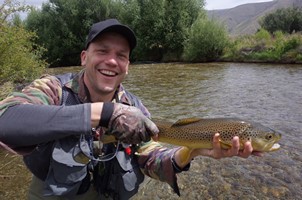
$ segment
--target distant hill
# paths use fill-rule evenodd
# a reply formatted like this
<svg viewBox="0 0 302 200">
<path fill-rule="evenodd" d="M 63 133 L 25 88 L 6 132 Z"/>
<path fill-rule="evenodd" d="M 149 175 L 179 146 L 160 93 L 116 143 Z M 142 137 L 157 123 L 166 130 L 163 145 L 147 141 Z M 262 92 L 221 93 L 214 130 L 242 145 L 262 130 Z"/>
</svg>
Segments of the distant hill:
<svg viewBox="0 0 302 200">
<path fill-rule="evenodd" d="M 269 2 L 257 3 L 253 3 L 241 5 L 233 8 L 228 9 L 216 10 L 208 10 L 208 16 L 217 19 L 227 26 L 229 33 L 234 36 L 250 34 L 254 34 L 258 30 L 259 26 L 258 20 L 266 14 L 274 11 L 280 8 L 284 8 L 296 6 L 302 7 L 302 0 L 276 0 Z"/>
</svg>

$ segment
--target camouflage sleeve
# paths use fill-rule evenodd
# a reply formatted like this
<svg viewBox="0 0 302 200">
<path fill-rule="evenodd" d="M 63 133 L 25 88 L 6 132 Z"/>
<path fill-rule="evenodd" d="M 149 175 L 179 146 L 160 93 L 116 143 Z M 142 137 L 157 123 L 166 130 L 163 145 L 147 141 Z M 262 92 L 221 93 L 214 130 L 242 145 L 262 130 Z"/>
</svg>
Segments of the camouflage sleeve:
<svg viewBox="0 0 302 200">
<path fill-rule="evenodd" d="M 138 149 L 138 162 L 140 167 L 144 174 L 152 178 L 168 183 L 178 195 L 180 195 L 178 186 L 176 173 L 188 170 L 190 166 L 190 164 L 183 169 L 181 169 L 173 163 L 172 158 L 176 151 L 181 147 L 173 148 L 167 148 L 163 146 L 157 142 L 151 141 L 146 143 Z M 151 118 L 151 115 L 147 108 L 144 106 L 140 99 L 133 95 L 131 95 L 134 105 L 140 109 L 143 113 L 143 114 L 149 118 Z"/>
<path fill-rule="evenodd" d="M 173 188 L 174 192 L 180 195 L 178 186 L 177 181 L 176 171 L 174 166 L 173 165 L 172 158 L 175 153 L 180 147 L 174 148 L 168 148 L 163 146 L 159 143 L 158 142 L 150 141 L 139 148 L 138 153 L 138 160 L 140 167 L 145 175 L 146 175 L 150 177 L 161 181 L 166 182 Z"/>
<path fill-rule="evenodd" d="M 0 102 L 0 116 L 10 107 L 16 105 L 22 104 L 55 105 L 60 105 L 60 100 L 62 96 L 62 90 L 61 85 L 59 81 L 56 77 L 48 75 L 46 75 L 42 77 L 41 78 L 34 81 L 23 89 L 22 92 L 15 92 L 10 96 Z"/>
<path fill-rule="evenodd" d="M 20 92 L 16 93 L 0 102 L 0 125 L 1 129 L 0 134 L 0 145 L 6 149 L 10 148 L 14 151 L 20 152 L 26 149 L 26 153 L 39 144 L 51 141 L 72 135 L 90 134 L 91 129 L 90 118 L 90 104 L 81 104 L 69 106 L 60 106 L 60 100 L 62 96 L 62 91 L 60 82 L 55 77 L 49 76 L 44 76 L 44 77 L 35 81 Z"/>
<path fill-rule="evenodd" d="M 139 102 L 139 103 L 137 107 L 139 108 L 146 117 L 151 118 L 151 115 L 147 108 L 145 107 L 141 101 L 140 99 Z"/>
</svg>

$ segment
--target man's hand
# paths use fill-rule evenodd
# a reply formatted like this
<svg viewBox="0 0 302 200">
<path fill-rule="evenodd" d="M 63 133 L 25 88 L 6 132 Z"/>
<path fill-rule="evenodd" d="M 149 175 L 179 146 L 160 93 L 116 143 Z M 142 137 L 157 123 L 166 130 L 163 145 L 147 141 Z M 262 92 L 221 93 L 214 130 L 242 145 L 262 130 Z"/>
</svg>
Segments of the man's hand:
<svg viewBox="0 0 302 200">
<path fill-rule="evenodd" d="M 223 158 L 228 157 L 238 156 L 243 158 L 247 158 L 252 155 L 261 156 L 262 156 L 262 152 L 253 152 L 253 150 L 252 146 L 250 142 L 246 142 L 244 145 L 244 149 L 240 151 L 240 146 L 239 137 L 235 136 L 232 140 L 232 147 L 229 149 L 222 149 L 220 145 L 220 138 L 219 133 L 216 133 L 213 138 L 213 149 L 194 149 L 192 153 L 194 157 L 199 155 L 213 157 L 211 158 L 219 159 Z"/>
<path fill-rule="evenodd" d="M 156 142 L 157 138 L 157 135 L 159 131 L 156 125 L 148 118 L 138 108 L 117 103 L 115 103 L 114 106 L 112 115 L 109 121 L 107 133 L 115 135 L 116 139 L 122 142 L 130 144 L 136 144 L 149 141 L 152 137 Z"/>
<path fill-rule="evenodd" d="M 219 133 L 216 133 L 213 138 L 213 148 L 211 149 L 195 149 L 191 150 L 186 147 L 181 148 L 180 150 L 176 152 L 174 157 L 177 165 L 180 167 L 183 167 L 187 165 L 194 157 L 201 156 L 206 156 L 218 159 L 229 157 L 238 156 L 243 158 L 247 158 L 252 155 L 258 156 L 262 156 L 264 154 L 261 152 L 254 152 L 252 146 L 250 142 L 246 142 L 244 145 L 244 149 L 240 151 L 240 146 L 239 137 L 235 136 L 232 140 L 232 147 L 229 149 L 225 149 L 221 148 L 220 142 L 220 138 Z"/>
</svg>

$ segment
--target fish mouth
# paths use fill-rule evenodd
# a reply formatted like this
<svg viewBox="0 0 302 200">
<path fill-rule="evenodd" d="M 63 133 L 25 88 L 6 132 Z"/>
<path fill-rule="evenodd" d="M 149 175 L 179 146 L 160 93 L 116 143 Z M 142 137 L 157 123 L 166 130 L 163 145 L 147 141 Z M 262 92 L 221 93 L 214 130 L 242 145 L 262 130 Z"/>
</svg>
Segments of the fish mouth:
<svg viewBox="0 0 302 200">
<path fill-rule="evenodd" d="M 281 146 L 279 145 L 281 144 L 276 143 L 274 144 L 273 145 L 270 149 L 270 151 L 274 151 L 279 150 Z"/>
<path fill-rule="evenodd" d="M 281 147 L 281 145 L 277 143 L 274 143 L 270 150 L 273 151 L 279 150 Z M 281 139 L 282 135 L 281 133 L 276 133 L 277 138 L 275 142 L 277 142 Z"/>
</svg>

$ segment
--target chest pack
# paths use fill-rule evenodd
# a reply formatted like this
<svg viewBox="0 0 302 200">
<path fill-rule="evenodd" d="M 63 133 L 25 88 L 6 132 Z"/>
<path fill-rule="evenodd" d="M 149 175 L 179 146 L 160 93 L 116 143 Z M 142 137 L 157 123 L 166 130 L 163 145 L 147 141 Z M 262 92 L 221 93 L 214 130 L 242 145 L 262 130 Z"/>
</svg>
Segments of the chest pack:
<svg viewBox="0 0 302 200">
<path fill-rule="evenodd" d="M 79 138 L 70 136 L 66 138 L 43 144 L 39 144 L 35 150 L 30 155 L 26 155 L 23 159 L 28 168 L 35 176 L 44 181 L 45 185 L 44 190 L 44 196 L 60 196 L 72 199 L 75 195 L 85 193 L 91 185 L 91 174 L 92 174 L 93 184 L 96 190 L 99 192 L 100 196 L 110 197 L 113 199 L 128 199 L 138 192 L 139 184 L 143 182 L 144 176 L 139 168 L 136 156 L 134 154 L 128 155 L 123 148 L 116 149 L 114 144 L 103 145 L 108 153 L 117 152 L 115 157 L 109 161 L 103 162 L 99 162 L 92 164 L 83 164 L 75 162 L 73 158 L 73 153 L 78 150 Z M 61 106 L 70 106 L 80 104 L 82 103 L 77 95 L 64 85 L 77 75 L 70 73 L 55 76 L 60 80 L 62 88 L 62 95 Z M 141 103 L 137 97 L 126 90 L 125 92 L 132 106 L 140 107 Z M 134 148 L 131 152 L 135 152 Z"/>
<path fill-rule="evenodd" d="M 120 147 L 117 151 L 115 144 L 106 144 L 104 147 L 105 154 L 111 154 L 116 151 L 116 154 L 114 158 L 108 161 L 99 162 L 94 165 L 93 172 L 93 184 L 95 188 L 99 193 L 102 196 L 108 197 L 109 196 L 114 199 L 128 199 L 138 192 L 139 184 L 143 182 L 144 176 L 138 166 L 137 158 L 134 155 L 135 150 L 134 146 L 132 150 L 133 154 L 129 154 L 124 151 L 126 150 Z M 61 104 L 66 106 L 71 105 L 75 105 L 81 103 L 77 95 L 68 88 L 63 86 L 73 78 L 75 74 L 69 73 L 61 75 L 57 76 L 60 81 L 62 85 L 62 99 Z M 125 93 L 130 102 L 131 106 L 135 106 L 139 108 L 141 103 L 136 96 L 126 90 L 125 89 Z M 83 179 L 82 184 L 80 188 L 87 189 L 87 185 L 92 185 L 89 183 L 87 184 L 87 180 L 91 180 L 89 179 Z"/>
</svg>

